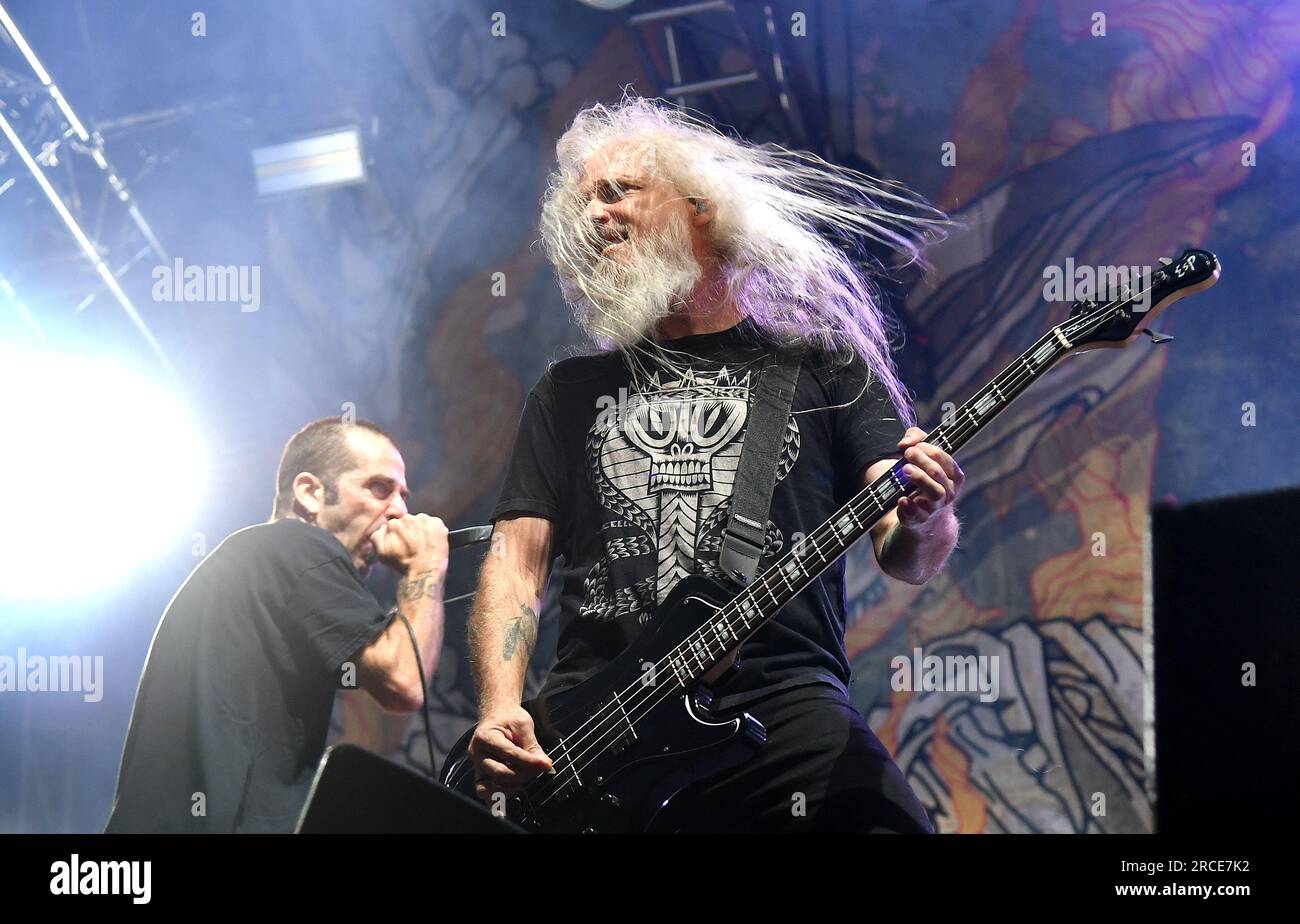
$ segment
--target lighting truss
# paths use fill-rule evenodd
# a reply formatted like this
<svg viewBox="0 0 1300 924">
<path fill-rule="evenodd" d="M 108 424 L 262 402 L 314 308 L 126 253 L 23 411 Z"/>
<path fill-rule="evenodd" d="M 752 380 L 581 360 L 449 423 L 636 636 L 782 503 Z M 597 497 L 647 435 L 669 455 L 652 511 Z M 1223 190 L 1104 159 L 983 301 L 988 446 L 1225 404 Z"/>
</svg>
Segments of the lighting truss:
<svg viewBox="0 0 1300 924">
<path fill-rule="evenodd" d="M 833 160 L 852 151 L 851 50 L 849 4 L 820 0 L 702 0 L 697 2 L 643 1 L 623 20 L 658 95 L 703 112 L 747 137 L 817 152 Z M 805 33 L 796 36 L 791 25 L 796 14 L 806 21 Z"/>
<path fill-rule="evenodd" d="M 30 325 L 39 329 L 39 313 L 18 299 L 23 290 L 40 290 L 42 303 L 74 305 L 77 313 L 107 291 L 164 366 L 172 370 L 166 354 L 118 280 L 152 253 L 156 265 L 170 259 L 140 210 L 125 180 L 109 160 L 100 133 L 88 130 L 1 2 L 0 40 L 0 72 L 0 160 L 0 210 L 18 209 L 21 219 L 2 223 L 18 232 L 3 241 L 5 277 L 0 277 L 0 291 Z M 110 266 L 119 252 L 132 255 L 113 270 Z"/>
</svg>

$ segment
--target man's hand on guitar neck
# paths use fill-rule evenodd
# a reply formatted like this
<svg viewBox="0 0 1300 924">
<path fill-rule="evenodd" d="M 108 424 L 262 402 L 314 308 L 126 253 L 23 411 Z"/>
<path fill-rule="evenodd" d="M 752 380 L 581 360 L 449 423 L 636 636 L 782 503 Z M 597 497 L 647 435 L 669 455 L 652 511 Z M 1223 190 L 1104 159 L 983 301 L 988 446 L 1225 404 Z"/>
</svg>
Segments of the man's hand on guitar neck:
<svg viewBox="0 0 1300 924">
<path fill-rule="evenodd" d="M 949 453 L 925 441 L 928 432 L 911 426 L 898 444 L 905 464 L 903 473 L 917 493 L 903 499 L 871 529 L 871 535 L 878 563 L 887 575 L 914 584 L 923 584 L 941 570 L 957 541 L 959 529 L 954 510 L 965 481 L 965 474 Z M 869 485 L 892 467 L 896 459 L 881 459 L 865 469 L 862 485 Z"/>
<path fill-rule="evenodd" d="M 938 447 L 924 441 L 928 433 L 917 427 L 910 427 L 898 444 L 905 460 L 904 475 L 917 490 L 915 495 L 900 499 L 898 503 L 898 516 L 901 523 L 908 528 L 919 528 L 932 518 L 954 507 L 965 481 L 964 473 L 953 457 Z"/>
</svg>

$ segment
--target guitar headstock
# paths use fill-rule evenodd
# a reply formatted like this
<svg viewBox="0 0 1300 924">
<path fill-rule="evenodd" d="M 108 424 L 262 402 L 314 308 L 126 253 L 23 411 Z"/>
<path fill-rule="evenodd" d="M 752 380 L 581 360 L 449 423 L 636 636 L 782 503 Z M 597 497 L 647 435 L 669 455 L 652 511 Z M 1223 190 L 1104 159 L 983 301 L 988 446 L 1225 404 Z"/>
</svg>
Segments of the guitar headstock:
<svg viewBox="0 0 1300 924">
<path fill-rule="evenodd" d="M 1074 305 L 1069 319 L 1060 326 L 1060 330 L 1078 352 L 1099 347 L 1120 347 L 1129 345 L 1142 332 L 1148 333 L 1156 343 L 1169 339 L 1147 327 L 1155 317 L 1179 299 L 1214 285 L 1221 272 L 1218 258 L 1208 250 L 1188 249 L 1177 260 L 1165 262 L 1148 276 L 1142 277 L 1137 284 L 1138 291 L 1125 293 L 1126 297 L 1109 301 L 1089 300 L 1079 302 Z"/>
</svg>

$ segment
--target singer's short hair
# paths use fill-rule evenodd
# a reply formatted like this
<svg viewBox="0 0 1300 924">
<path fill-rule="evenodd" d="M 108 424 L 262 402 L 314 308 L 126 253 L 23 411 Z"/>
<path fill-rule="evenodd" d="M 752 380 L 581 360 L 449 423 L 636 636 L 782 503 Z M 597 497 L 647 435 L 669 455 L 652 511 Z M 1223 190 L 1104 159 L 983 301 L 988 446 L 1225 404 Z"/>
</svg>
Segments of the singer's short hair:
<svg viewBox="0 0 1300 924">
<path fill-rule="evenodd" d="M 400 448 L 394 438 L 380 426 L 368 420 L 358 419 L 347 421 L 338 417 L 328 417 L 311 422 L 294 434 L 285 445 L 277 473 L 277 487 L 272 519 L 279 519 L 291 514 L 293 507 L 293 482 L 299 473 L 310 472 L 320 479 L 325 488 L 325 503 L 332 504 L 338 501 L 337 485 L 339 477 L 357 466 L 359 462 L 348 441 L 348 432 L 354 430 L 365 430 L 385 438 L 400 454 Z"/>
</svg>

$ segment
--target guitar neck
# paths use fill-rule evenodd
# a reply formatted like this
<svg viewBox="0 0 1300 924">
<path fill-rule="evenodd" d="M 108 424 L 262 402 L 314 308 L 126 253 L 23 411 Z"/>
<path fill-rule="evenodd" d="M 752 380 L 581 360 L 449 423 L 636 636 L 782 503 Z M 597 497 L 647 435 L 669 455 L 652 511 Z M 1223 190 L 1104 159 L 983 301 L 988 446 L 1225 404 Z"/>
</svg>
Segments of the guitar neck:
<svg viewBox="0 0 1300 924">
<path fill-rule="evenodd" d="M 744 641 L 827 568 L 834 564 L 896 504 L 898 500 L 912 492 L 900 461 L 857 494 L 835 514 L 758 575 L 738 596 L 683 641 L 669 659 L 674 674 L 683 685 L 696 681 L 733 647 Z M 1074 346 L 1057 327 L 1052 329 L 928 435 L 926 441 L 953 455 L 991 421 Z"/>
</svg>

